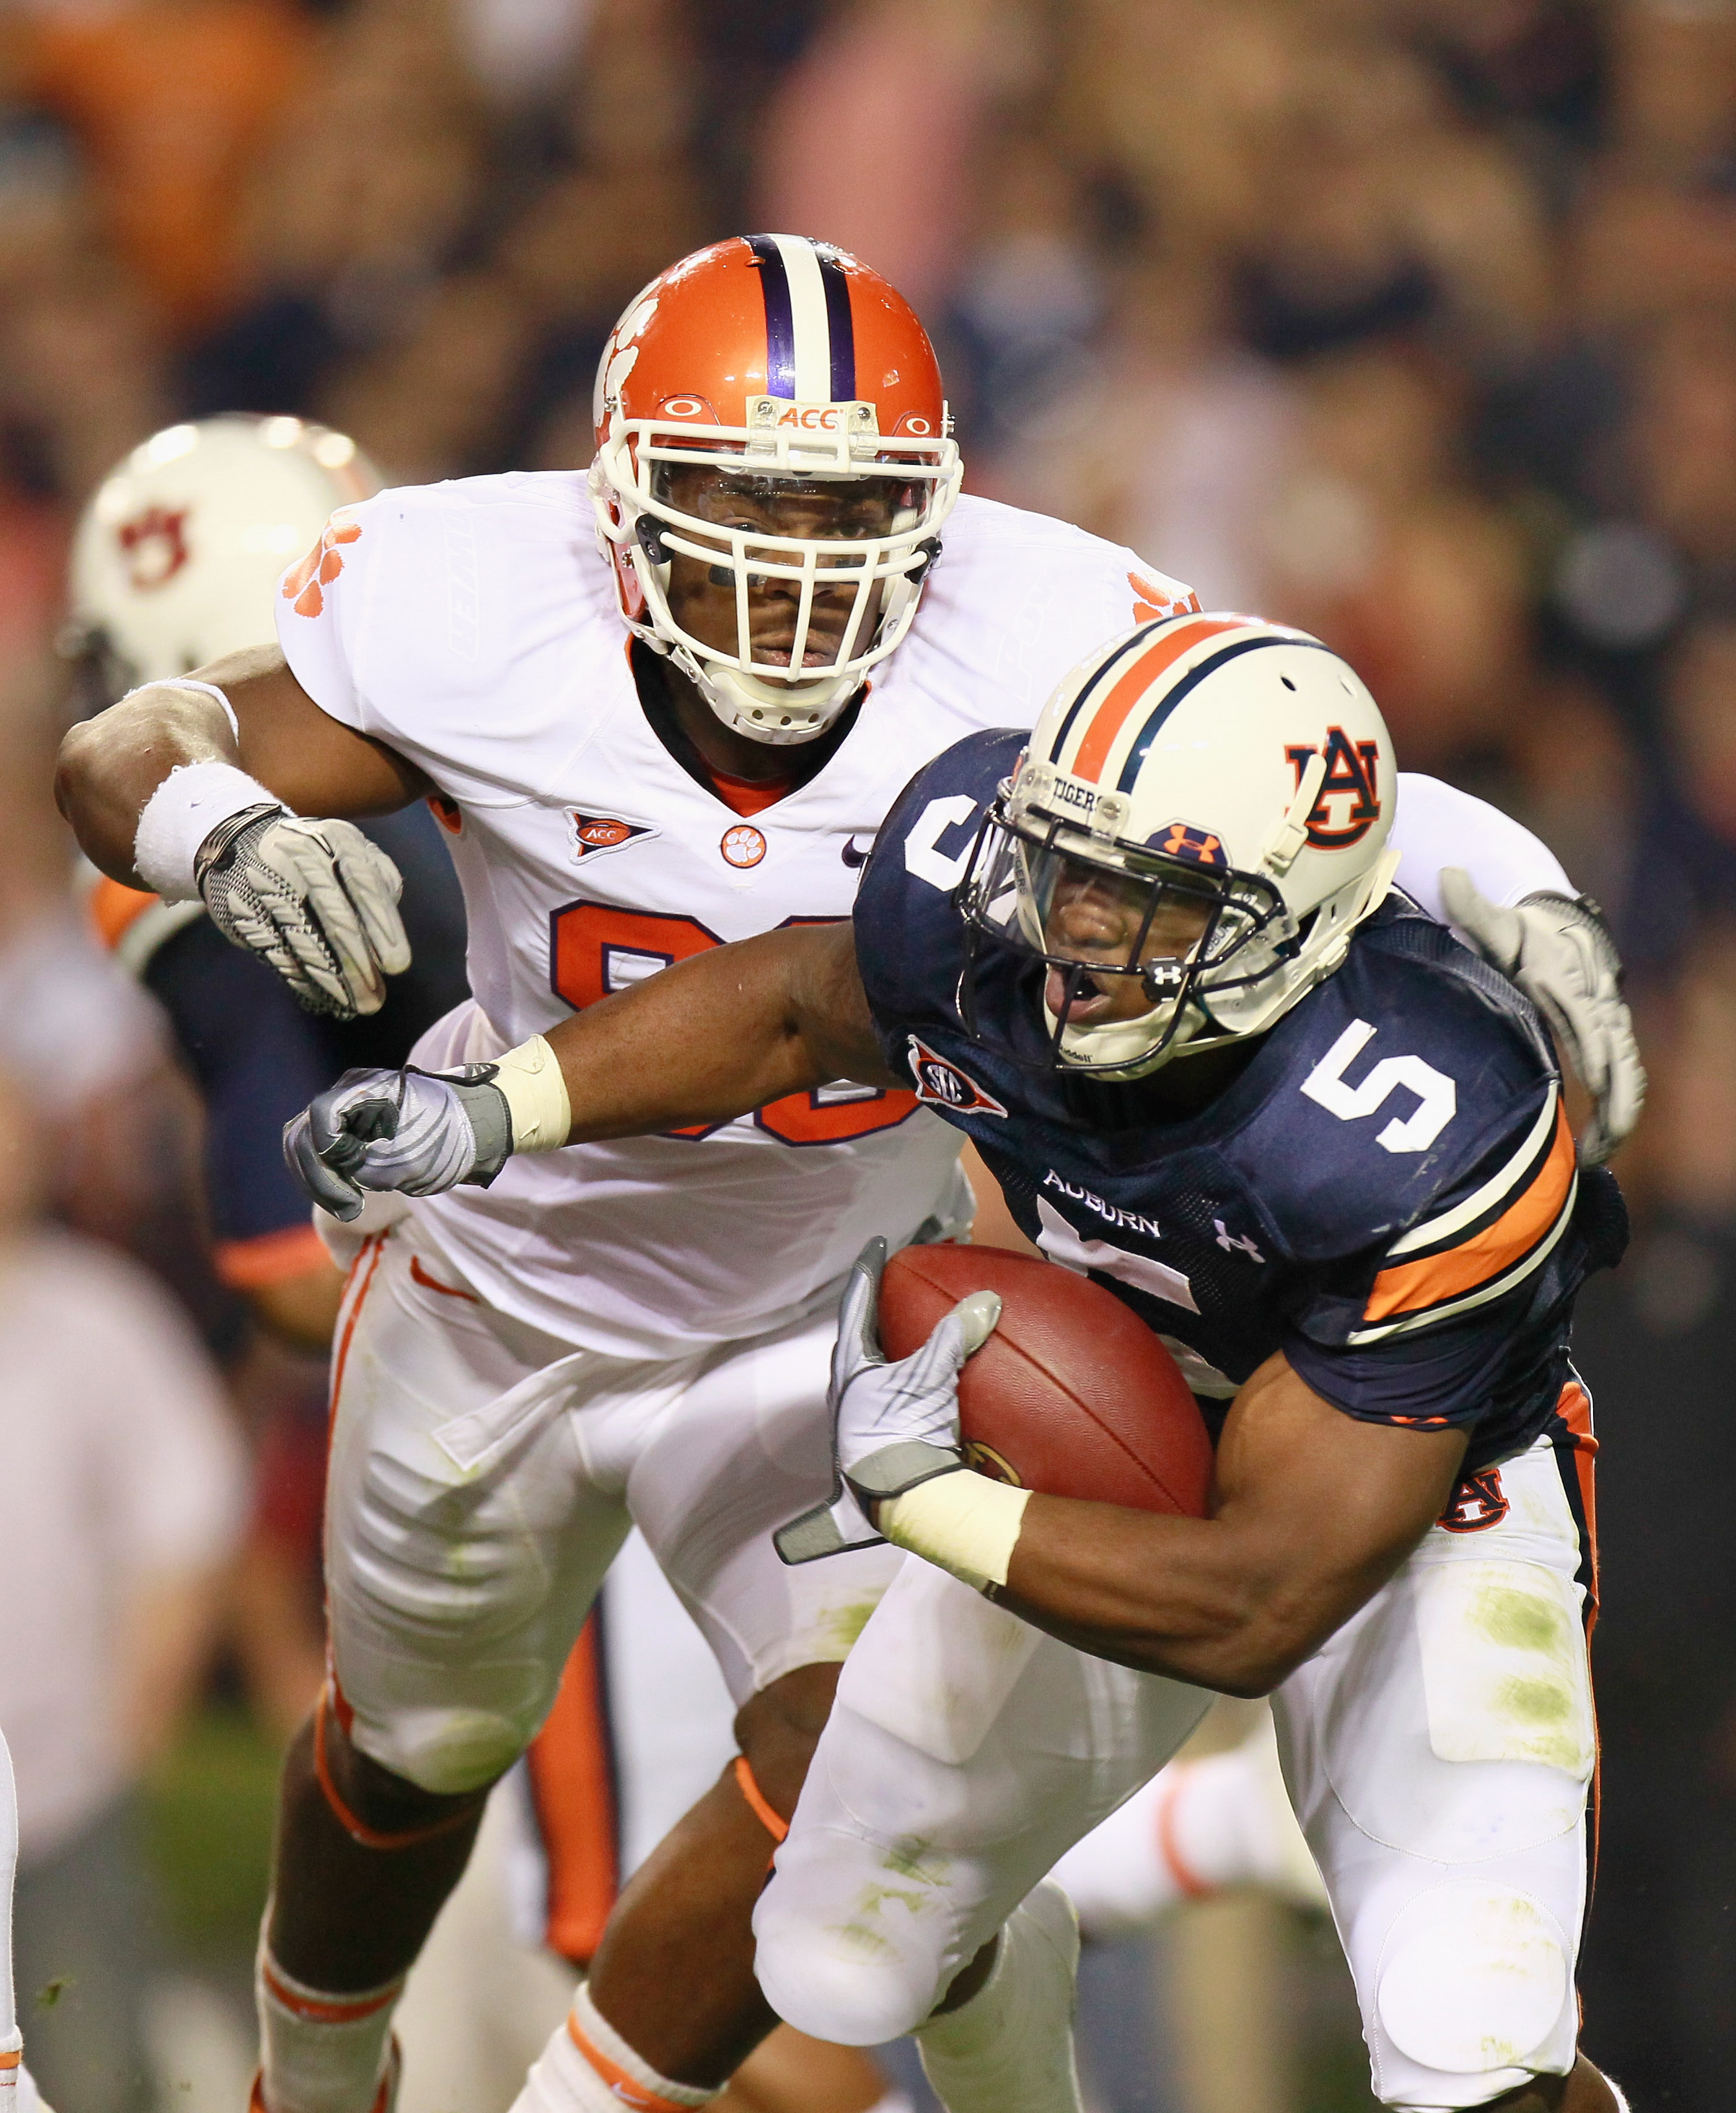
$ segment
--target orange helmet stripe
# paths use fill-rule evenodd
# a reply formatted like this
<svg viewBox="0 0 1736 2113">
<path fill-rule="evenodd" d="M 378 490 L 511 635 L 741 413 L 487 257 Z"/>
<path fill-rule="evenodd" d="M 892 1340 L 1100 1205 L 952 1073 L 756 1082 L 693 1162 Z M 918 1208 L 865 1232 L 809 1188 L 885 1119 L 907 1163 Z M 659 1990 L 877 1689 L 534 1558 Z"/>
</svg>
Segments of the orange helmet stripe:
<svg viewBox="0 0 1736 2113">
<path fill-rule="evenodd" d="M 1087 729 L 1071 766 L 1055 761 L 1074 777 L 1097 782 L 1114 741 L 1138 703 L 1164 673 L 1194 646 L 1213 636 L 1245 628 L 1246 618 L 1237 617 L 1226 620 L 1205 620 L 1186 624 L 1140 659 L 1123 673 L 1108 694 Z"/>
</svg>

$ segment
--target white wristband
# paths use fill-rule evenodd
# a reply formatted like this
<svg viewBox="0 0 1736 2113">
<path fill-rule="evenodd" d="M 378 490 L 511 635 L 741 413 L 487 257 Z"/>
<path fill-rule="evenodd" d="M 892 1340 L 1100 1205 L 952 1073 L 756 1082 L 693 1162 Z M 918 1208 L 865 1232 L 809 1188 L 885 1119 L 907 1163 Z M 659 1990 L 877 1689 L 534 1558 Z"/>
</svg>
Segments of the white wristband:
<svg viewBox="0 0 1736 2113">
<path fill-rule="evenodd" d="M 126 702 L 146 691 L 158 687 L 198 692 L 215 701 L 224 713 L 232 734 L 238 742 L 240 737 L 238 718 L 225 692 L 215 684 L 189 678 L 159 678 L 139 685 L 119 701 Z"/>
<path fill-rule="evenodd" d="M 565 1145 L 572 1124 L 570 1100 L 557 1056 L 545 1038 L 538 1034 L 494 1059 L 496 1075 L 494 1082 L 506 1098 L 511 1116 L 513 1152 L 549 1151 Z"/>
<path fill-rule="evenodd" d="M 211 831 L 228 817 L 250 807 L 284 805 L 270 790 L 235 766 L 214 758 L 175 767 L 157 787 L 140 811 L 134 845 L 134 866 L 144 884 L 169 902 L 198 899 L 194 873 L 196 855 Z"/>
<path fill-rule="evenodd" d="M 1011 1556 L 1021 1531 L 1024 1511 L 1032 1493 L 966 1470 L 937 1476 L 877 1506 L 877 1525 L 890 1542 L 943 1568 L 978 1591 L 1006 1583 Z"/>
</svg>

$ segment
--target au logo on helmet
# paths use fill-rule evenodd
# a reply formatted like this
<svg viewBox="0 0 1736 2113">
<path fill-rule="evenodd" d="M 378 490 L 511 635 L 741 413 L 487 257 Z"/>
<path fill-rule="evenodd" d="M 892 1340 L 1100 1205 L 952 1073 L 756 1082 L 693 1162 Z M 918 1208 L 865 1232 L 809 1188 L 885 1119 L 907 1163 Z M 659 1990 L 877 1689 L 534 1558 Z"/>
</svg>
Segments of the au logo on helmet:
<svg viewBox="0 0 1736 2113">
<path fill-rule="evenodd" d="M 185 530 L 190 509 L 154 505 L 120 525 L 116 532 L 120 549 L 127 555 L 129 582 L 136 591 L 147 591 L 166 586 L 187 564 L 190 554 Z"/>
<path fill-rule="evenodd" d="M 1341 726 L 1329 728 L 1324 752 L 1327 768 L 1317 801 L 1307 817 L 1307 842 L 1316 849 L 1343 849 L 1359 842 L 1380 816 L 1380 802 L 1377 789 L 1379 758 L 1376 741 L 1352 742 Z M 1286 745 L 1285 755 L 1295 770 L 1296 787 L 1300 789 L 1309 764 L 1319 751 L 1319 744 Z M 1330 803 L 1347 795 L 1351 804 L 1341 813 Z"/>
</svg>

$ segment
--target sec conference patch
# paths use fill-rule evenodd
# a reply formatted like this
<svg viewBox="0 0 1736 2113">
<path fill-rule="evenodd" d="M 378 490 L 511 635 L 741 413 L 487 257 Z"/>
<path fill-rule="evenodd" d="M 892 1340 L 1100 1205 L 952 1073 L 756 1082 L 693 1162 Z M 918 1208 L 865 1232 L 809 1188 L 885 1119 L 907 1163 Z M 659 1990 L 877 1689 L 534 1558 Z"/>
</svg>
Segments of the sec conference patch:
<svg viewBox="0 0 1736 2113">
<path fill-rule="evenodd" d="M 920 1102 L 948 1107 L 960 1112 L 977 1112 L 1005 1117 L 1007 1109 L 959 1067 L 936 1052 L 914 1034 L 909 1037 L 908 1061 L 916 1084 L 916 1099 Z"/>
</svg>

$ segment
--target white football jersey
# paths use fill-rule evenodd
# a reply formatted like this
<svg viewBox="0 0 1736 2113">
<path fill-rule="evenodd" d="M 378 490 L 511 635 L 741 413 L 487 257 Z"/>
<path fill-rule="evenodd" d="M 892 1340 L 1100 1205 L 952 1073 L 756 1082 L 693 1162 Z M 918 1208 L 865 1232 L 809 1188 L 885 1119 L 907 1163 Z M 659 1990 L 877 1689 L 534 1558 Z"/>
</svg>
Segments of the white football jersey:
<svg viewBox="0 0 1736 2113">
<path fill-rule="evenodd" d="M 471 1003 L 448 1016 L 417 1045 L 417 1061 L 432 1069 L 491 1056 L 654 970 L 704 948 L 805 920 L 846 918 L 877 828 L 915 769 L 978 728 L 1031 723 L 1050 689 L 1090 648 L 1137 621 L 1194 605 L 1187 591 L 1123 550 L 1056 521 L 979 500 L 961 500 L 910 633 L 881 669 L 850 734 L 814 778 L 746 820 L 674 760 L 640 707 L 610 576 L 598 556 L 583 476 L 517 473 L 386 492 L 335 518 L 318 558 L 287 575 L 277 609 L 289 665 L 323 710 L 417 764 L 440 790 L 468 915 Z M 494 1184 L 413 1203 L 417 1233 L 494 1308 L 574 1344 L 626 1357 L 662 1357 L 776 1327 L 836 1280 L 874 1234 L 900 1243 L 929 1217 L 956 1227 L 970 1215 L 953 1133 L 904 1093 L 845 1085 L 796 1097 L 701 1134 L 585 1145 L 510 1160 Z M 929 847 L 936 864 L 963 871 L 969 835 L 953 827 Z"/>
<path fill-rule="evenodd" d="M 977 728 L 1032 723 L 1052 688 L 1088 652 L 1135 623 L 1194 606 L 1189 591 L 1123 549 L 1053 519 L 970 497 L 959 500 L 910 633 L 877 672 L 855 726 L 811 781 L 745 819 L 668 751 L 640 707 L 610 575 L 598 556 L 583 475 L 516 473 L 385 492 L 334 517 L 318 550 L 286 575 L 277 605 L 280 637 L 293 673 L 321 709 L 420 765 L 437 787 L 468 914 L 471 1002 L 425 1035 L 415 1058 L 431 1070 L 490 1057 L 639 978 L 709 947 L 803 921 L 845 918 L 878 824 L 919 765 Z M 954 1134 L 905 1093 L 839 1084 L 696 1134 L 583 1145 L 509 1160 L 493 1185 L 412 1202 L 418 1234 L 494 1308 L 572 1344 L 624 1357 L 663 1357 L 777 1327 L 835 1281 L 873 1234 L 902 1242 L 928 1218 L 956 1228 L 970 1215 Z M 1495 901 L 1568 884 L 1544 847 L 1496 810 L 1429 778 L 1403 774 L 1392 841 L 1406 848 L 1397 883 L 1438 915 L 1438 866 L 1462 863 Z M 961 877 L 970 843 L 962 816 L 923 849 L 936 878 Z"/>
</svg>

